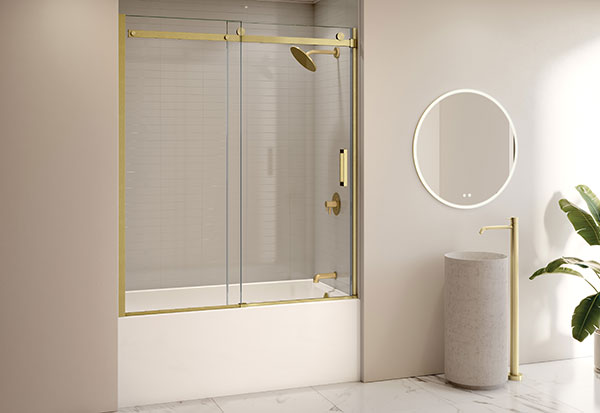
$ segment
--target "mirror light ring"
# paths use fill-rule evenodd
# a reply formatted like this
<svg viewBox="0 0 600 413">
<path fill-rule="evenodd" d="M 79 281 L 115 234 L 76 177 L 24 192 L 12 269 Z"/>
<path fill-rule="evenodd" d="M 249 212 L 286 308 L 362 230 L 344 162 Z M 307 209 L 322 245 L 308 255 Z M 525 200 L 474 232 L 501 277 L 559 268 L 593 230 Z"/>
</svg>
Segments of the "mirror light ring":
<svg viewBox="0 0 600 413">
<path fill-rule="evenodd" d="M 443 204 L 453 208 L 462 209 L 472 209 L 484 206 L 490 203 L 494 200 L 506 189 L 512 178 L 517 164 L 519 152 L 518 147 L 518 142 L 516 129 L 512 120 L 504 106 L 496 99 L 490 95 L 480 91 L 472 89 L 456 89 L 442 95 L 436 99 L 425 109 L 418 122 L 413 137 L 413 162 L 420 181 L 430 195 Z M 421 170 L 418 159 L 417 146 L 419 133 L 427 116 L 434 107 L 448 97 L 462 93 L 469 93 L 478 95 L 486 98 L 496 104 L 506 117 L 513 135 L 514 153 L 514 158 L 512 166 L 508 176 L 504 184 L 492 196 L 485 200 L 476 204 L 468 205 L 462 205 L 450 202 L 446 200 L 436 193 L 427 183 Z"/>
</svg>

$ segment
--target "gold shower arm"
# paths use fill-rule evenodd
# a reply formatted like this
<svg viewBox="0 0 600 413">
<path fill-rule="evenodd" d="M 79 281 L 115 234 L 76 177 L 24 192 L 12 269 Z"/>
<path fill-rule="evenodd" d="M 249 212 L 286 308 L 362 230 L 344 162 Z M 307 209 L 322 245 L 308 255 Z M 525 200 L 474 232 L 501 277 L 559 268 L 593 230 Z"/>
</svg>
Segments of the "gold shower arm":
<svg viewBox="0 0 600 413">
<path fill-rule="evenodd" d="M 336 58 L 339 58 L 340 54 L 339 48 L 336 47 L 332 50 L 311 50 L 305 53 L 308 56 L 312 54 L 325 54 L 332 55 Z"/>
</svg>

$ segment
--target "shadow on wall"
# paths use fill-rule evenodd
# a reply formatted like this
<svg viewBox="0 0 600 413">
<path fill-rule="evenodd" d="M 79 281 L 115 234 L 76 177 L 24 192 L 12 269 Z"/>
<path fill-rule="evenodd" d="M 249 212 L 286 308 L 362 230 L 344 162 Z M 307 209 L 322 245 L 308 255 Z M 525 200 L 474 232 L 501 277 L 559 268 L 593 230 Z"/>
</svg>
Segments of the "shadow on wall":
<svg viewBox="0 0 600 413">
<path fill-rule="evenodd" d="M 435 259 L 425 259 L 420 260 L 420 264 L 415 272 L 411 274 L 401 274 L 398 276 L 405 276 L 408 280 L 407 290 L 413 292 L 408 296 L 402 298 L 405 300 L 412 301 L 408 307 L 414 309 L 415 317 L 429 316 L 430 320 L 420 319 L 421 324 L 417 327 L 426 331 L 426 334 L 430 339 L 423 343 L 422 359 L 419 362 L 423 365 L 427 365 L 431 363 L 435 363 L 443 366 L 444 360 L 444 352 L 439 353 L 439 347 L 444 348 L 444 284 L 440 284 L 435 281 L 440 273 L 444 276 L 444 258 L 442 254 Z M 411 336 L 410 330 L 405 330 L 404 334 Z M 425 307 L 430 307 L 429 311 L 421 311 Z M 403 352 L 399 350 L 397 354 L 400 358 Z M 428 297 L 426 301 L 421 301 L 424 296 Z"/>
<path fill-rule="evenodd" d="M 575 256 L 586 258 L 598 257 L 598 251 L 591 248 L 575 232 L 558 205 L 559 198 L 567 198 L 581 205 L 581 199 L 573 187 L 578 184 L 585 184 L 598 191 L 600 187 L 600 165 L 597 161 L 600 151 L 600 122 L 597 115 L 600 111 L 600 75 L 600 39 L 596 38 L 581 45 L 581 39 L 568 39 L 564 42 L 580 42 L 577 46 L 570 44 L 562 48 L 569 52 L 551 59 L 551 63 L 542 71 L 536 90 L 537 109 L 534 113 L 534 124 L 539 142 L 533 144 L 538 151 L 533 171 L 532 189 L 535 202 L 543 203 L 535 209 L 540 210 L 545 207 L 543 226 L 532 229 L 535 253 L 533 263 L 538 269 L 554 258 L 562 256 Z M 592 354 L 592 339 L 581 344 L 572 339 L 570 321 L 573 310 L 582 298 L 590 293 L 589 286 L 575 278 L 558 276 L 529 281 L 530 272 L 524 272 L 521 279 L 525 286 L 526 296 L 533 300 L 522 324 L 525 328 L 532 328 L 535 333 L 527 335 L 530 341 L 526 346 L 542 355 L 554 353 L 552 348 L 563 348 L 573 357 Z M 574 38 L 582 35 L 573 33 Z"/>
<path fill-rule="evenodd" d="M 551 292 L 530 295 L 535 304 L 534 308 L 547 309 L 536 316 L 540 323 L 537 327 L 540 333 L 533 336 L 538 339 L 531 344 L 541 352 L 550 353 L 558 340 L 567 342 L 572 339 L 570 334 L 565 333 L 565 326 L 561 324 L 564 318 L 558 311 L 560 304 L 560 291 L 564 289 L 563 284 L 577 280 L 566 279 L 558 276 L 551 280 L 553 287 Z M 544 251 L 548 251 L 554 254 L 548 260 L 563 255 L 572 231 L 565 215 L 558 206 L 558 201 L 565 196 L 558 191 L 553 194 L 546 207 L 544 215 L 544 227 L 547 241 L 547 245 Z M 522 274 L 522 282 L 534 282 L 527 279 L 530 273 Z M 545 266 L 547 262 L 539 262 L 539 267 Z M 540 277 L 536 282 L 543 281 Z"/>
</svg>

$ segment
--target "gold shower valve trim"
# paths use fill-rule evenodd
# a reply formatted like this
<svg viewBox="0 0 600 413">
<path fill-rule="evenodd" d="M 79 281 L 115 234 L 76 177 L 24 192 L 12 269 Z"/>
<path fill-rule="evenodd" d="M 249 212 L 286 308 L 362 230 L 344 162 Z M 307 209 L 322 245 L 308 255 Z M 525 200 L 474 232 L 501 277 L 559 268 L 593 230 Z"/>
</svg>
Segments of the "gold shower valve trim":
<svg viewBox="0 0 600 413">
<path fill-rule="evenodd" d="M 339 195 L 336 191 L 332 196 L 332 200 L 328 201 L 325 201 L 325 206 L 328 211 L 328 214 L 334 213 L 335 216 L 339 215 L 341 207 L 341 200 Z"/>
</svg>

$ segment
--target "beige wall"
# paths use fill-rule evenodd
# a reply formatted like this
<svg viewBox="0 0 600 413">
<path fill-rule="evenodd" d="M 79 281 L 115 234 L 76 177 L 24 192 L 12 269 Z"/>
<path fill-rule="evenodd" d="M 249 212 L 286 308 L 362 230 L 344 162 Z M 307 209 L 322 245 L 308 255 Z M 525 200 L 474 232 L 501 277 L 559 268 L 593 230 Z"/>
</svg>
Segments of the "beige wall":
<svg viewBox="0 0 600 413">
<path fill-rule="evenodd" d="M 590 342 L 579 344 L 570 337 L 570 317 L 577 302 L 592 291 L 578 280 L 553 277 L 532 281 L 526 280 L 532 271 L 560 254 L 576 254 L 591 258 L 599 252 L 588 249 L 572 230 L 556 204 L 560 196 L 577 199 L 573 186 L 583 182 L 600 191 L 597 157 L 600 128 L 598 122 L 600 86 L 600 3 L 589 1 L 530 0 L 526 1 L 432 0 L 423 2 L 372 0 L 363 1 L 364 107 L 364 197 L 363 376 L 366 381 L 443 371 L 443 253 L 453 250 L 508 251 L 508 233 L 491 232 L 479 237 L 477 230 L 481 225 L 502 224 L 510 214 L 521 217 L 521 352 L 524 363 L 590 354 Z M 499 99 L 511 115 L 519 138 L 520 157 L 512 183 L 498 199 L 483 208 L 466 211 L 449 208 L 435 201 L 420 184 L 414 169 L 411 153 L 412 138 L 418 118 L 430 102 L 442 93 L 459 88 L 479 89 Z"/>
<path fill-rule="evenodd" d="M 0 366 L 0 412 L 93 412 L 108 411 L 116 407 L 117 385 L 117 178 L 118 137 L 117 114 L 117 2 L 112 0 L 29 0 L 25 1 L 3 1 L 0 5 L 0 38 L 2 54 L 0 109 L 1 140 L 0 159 L 0 260 L 2 264 L 0 296 Z"/>
</svg>

